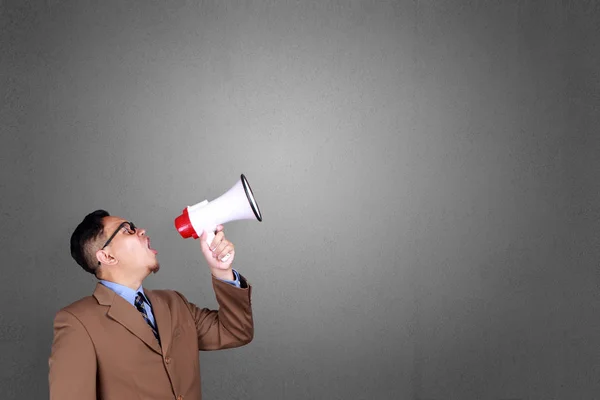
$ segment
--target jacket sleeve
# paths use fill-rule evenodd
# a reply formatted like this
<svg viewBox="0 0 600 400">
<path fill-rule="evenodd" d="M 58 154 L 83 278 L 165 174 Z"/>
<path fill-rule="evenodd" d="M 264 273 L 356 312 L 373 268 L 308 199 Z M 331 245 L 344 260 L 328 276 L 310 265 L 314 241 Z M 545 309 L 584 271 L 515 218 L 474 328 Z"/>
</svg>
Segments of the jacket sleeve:
<svg viewBox="0 0 600 400">
<path fill-rule="evenodd" d="M 219 280 L 213 276 L 212 282 L 219 308 L 218 310 L 211 310 L 207 308 L 200 308 L 186 300 L 184 296 L 178 293 L 183 300 L 190 312 L 195 323 L 198 339 L 198 350 L 215 350 L 239 347 L 251 342 L 254 335 L 254 329 L 251 305 L 251 294 L 252 288 L 240 274 L 242 282 L 242 288 L 238 288 L 225 282 Z"/>
<path fill-rule="evenodd" d="M 49 363 L 49 400 L 96 400 L 96 380 L 97 362 L 94 347 L 90 337 L 82 323 L 72 314 L 64 309 L 56 314 L 54 321 L 54 334 Z"/>
</svg>

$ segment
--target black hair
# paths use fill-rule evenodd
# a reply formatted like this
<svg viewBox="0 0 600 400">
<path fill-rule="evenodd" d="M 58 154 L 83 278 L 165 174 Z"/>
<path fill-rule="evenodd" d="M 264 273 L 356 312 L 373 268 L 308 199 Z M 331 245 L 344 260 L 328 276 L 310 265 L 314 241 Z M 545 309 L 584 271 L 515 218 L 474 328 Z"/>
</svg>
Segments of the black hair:
<svg viewBox="0 0 600 400">
<path fill-rule="evenodd" d="M 86 215 L 82 222 L 77 226 L 72 235 L 70 241 L 70 251 L 73 258 L 85 271 L 95 275 L 98 266 L 98 262 L 95 254 L 98 249 L 98 243 L 104 232 L 103 218 L 111 215 L 107 211 L 99 209 Z"/>
</svg>

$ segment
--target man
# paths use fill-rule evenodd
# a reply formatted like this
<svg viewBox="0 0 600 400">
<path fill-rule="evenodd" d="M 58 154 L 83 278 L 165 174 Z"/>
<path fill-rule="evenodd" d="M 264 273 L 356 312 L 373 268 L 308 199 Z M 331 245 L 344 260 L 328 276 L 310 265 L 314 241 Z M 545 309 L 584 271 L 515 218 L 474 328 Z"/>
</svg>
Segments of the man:
<svg viewBox="0 0 600 400">
<path fill-rule="evenodd" d="M 253 339 L 253 323 L 251 307 L 251 288 L 244 277 L 232 268 L 235 252 L 233 244 L 225 238 L 222 224 L 217 227 L 215 237 L 209 247 L 204 232 L 200 237 L 200 246 L 211 272 L 213 286 L 219 306 L 218 310 L 197 307 L 177 291 L 144 289 L 142 283 L 147 276 L 159 270 L 156 254 L 145 231 L 122 218 L 109 215 L 105 210 L 98 210 L 87 215 L 74 231 L 71 238 L 71 254 L 79 266 L 99 278 L 94 293 L 63 308 L 56 314 L 54 322 L 54 336 L 49 362 L 49 387 L 51 400 L 152 400 L 156 399 L 201 400 L 201 390 L 198 351 L 240 347 Z"/>
</svg>

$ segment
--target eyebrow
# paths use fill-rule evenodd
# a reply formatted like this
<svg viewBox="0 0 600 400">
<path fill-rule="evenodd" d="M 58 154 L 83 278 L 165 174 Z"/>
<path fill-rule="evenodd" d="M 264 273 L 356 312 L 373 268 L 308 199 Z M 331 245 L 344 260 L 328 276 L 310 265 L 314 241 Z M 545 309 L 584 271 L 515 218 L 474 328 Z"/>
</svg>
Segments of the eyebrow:
<svg viewBox="0 0 600 400">
<path fill-rule="evenodd" d="M 127 221 L 122 221 L 124 222 L 121 222 L 118 226 L 116 230 L 120 230 L 124 225 L 125 223 L 126 225 Z"/>
<path fill-rule="evenodd" d="M 113 238 L 115 234 L 119 232 L 124 228 L 126 224 L 130 226 L 128 227 L 131 228 L 131 227 L 128 221 L 122 221 L 114 232 L 113 236 Z"/>
</svg>

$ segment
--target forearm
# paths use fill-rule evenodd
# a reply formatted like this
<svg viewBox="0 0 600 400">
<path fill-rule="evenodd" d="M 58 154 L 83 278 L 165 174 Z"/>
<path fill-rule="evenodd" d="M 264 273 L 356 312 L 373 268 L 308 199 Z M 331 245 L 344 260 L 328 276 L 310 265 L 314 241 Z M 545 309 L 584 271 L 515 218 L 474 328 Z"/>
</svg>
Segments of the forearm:
<svg viewBox="0 0 600 400">
<path fill-rule="evenodd" d="M 187 303 L 195 323 L 198 337 L 198 345 L 200 350 L 213 350 L 237 347 L 247 344 L 252 340 L 254 332 L 251 304 L 251 288 L 244 278 L 240 276 L 243 288 L 234 287 L 230 284 L 213 277 L 213 286 L 219 306 L 219 310 L 200 309 L 191 303 Z"/>
</svg>

